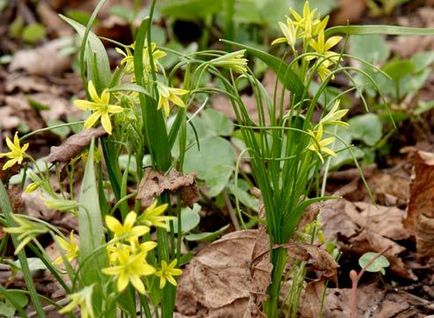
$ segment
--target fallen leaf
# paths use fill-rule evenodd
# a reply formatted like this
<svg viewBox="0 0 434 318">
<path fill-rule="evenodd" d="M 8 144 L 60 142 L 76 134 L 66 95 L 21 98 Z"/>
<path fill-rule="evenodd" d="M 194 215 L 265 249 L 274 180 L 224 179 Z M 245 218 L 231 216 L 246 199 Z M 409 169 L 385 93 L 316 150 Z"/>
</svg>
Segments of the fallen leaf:
<svg viewBox="0 0 434 318">
<path fill-rule="evenodd" d="M 188 264 L 179 281 L 179 285 L 177 291 L 177 310 L 182 314 L 192 317 L 214 317 L 215 313 L 224 309 L 226 313 L 227 317 L 242 317 L 246 311 L 250 296 L 250 265 L 253 249 L 256 241 L 258 230 L 247 230 L 229 233 L 200 251 L 198 255 Z"/>
<path fill-rule="evenodd" d="M 410 160 L 413 164 L 414 170 L 410 187 L 410 196 L 405 223 L 406 227 L 415 235 L 417 251 L 418 256 L 424 258 L 430 258 L 434 257 L 434 252 L 433 248 L 434 242 L 434 202 L 433 198 L 434 186 L 434 154 L 422 151 L 416 151 L 410 154 Z"/>
<path fill-rule="evenodd" d="M 61 39 L 48 42 L 39 48 L 22 50 L 15 53 L 9 66 L 9 71 L 24 70 L 26 73 L 34 75 L 43 75 L 50 76 L 55 74 L 59 74 L 71 68 L 72 56 L 65 56 L 60 54 L 59 51 L 65 43 Z"/>
<path fill-rule="evenodd" d="M 402 318 L 419 317 L 424 317 L 417 315 L 423 313 L 411 305 L 405 294 L 386 289 L 376 283 L 359 287 L 357 301 L 357 312 L 356 317 L 364 317 L 387 318 L 398 317 Z M 327 288 L 322 317 L 328 318 L 337 317 L 349 317 L 349 301 L 350 289 Z M 315 284 L 308 284 L 304 292 L 299 310 L 299 317 L 304 318 L 319 317 L 319 305 L 321 301 L 323 286 L 317 283 Z"/>
<path fill-rule="evenodd" d="M 179 191 L 181 196 L 181 200 L 186 204 L 190 206 L 198 200 L 198 191 L 195 182 L 195 174 L 184 174 L 179 172 L 174 169 L 171 170 L 168 175 L 161 174 L 151 168 L 147 168 L 143 178 L 140 183 L 138 189 L 137 199 L 140 199 L 144 207 L 149 206 L 155 198 L 160 196 L 164 191 L 168 191 L 172 193 Z"/>
<path fill-rule="evenodd" d="M 51 147 L 49 156 L 46 159 L 47 162 L 60 162 L 67 163 L 73 158 L 79 155 L 83 148 L 89 145 L 92 138 L 98 138 L 106 134 L 105 130 L 101 127 L 97 128 L 93 128 L 84 130 L 77 134 L 75 134 L 66 139 L 60 146 L 55 146 Z"/>
<path fill-rule="evenodd" d="M 385 254 L 391 264 L 391 269 L 393 273 L 401 277 L 414 280 L 418 278 L 405 265 L 399 254 L 406 250 L 405 248 L 394 241 L 409 238 L 408 234 L 403 227 L 402 223 L 404 212 L 396 208 L 378 206 L 377 209 L 374 205 L 363 202 L 353 203 L 343 199 L 325 201 L 321 206 L 320 219 L 326 240 L 335 241 L 340 248 L 360 256 L 367 252 L 379 252 L 390 245 L 392 247 Z"/>
<path fill-rule="evenodd" d="M 356 218 L 354 218 L 357 224 L 361 227 L 366 228 L 382 236 L 395 240 L 402 240 L 410 238 L 411 234 L 404 228 L 403 219 L 406 211 L 393 207 L 389 207 L 377 205 L 376 206 L 365 202 L 355 202 L 354 205 L 360 212 Z"/>
</svg>

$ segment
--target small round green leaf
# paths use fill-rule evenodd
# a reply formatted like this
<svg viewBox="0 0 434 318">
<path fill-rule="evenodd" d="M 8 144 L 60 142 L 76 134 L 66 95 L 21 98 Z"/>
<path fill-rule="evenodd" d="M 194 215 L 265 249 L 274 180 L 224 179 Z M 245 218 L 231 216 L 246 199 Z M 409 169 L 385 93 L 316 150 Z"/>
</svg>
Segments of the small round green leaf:
<svg viewBox="0 0 434 318">
<path fill-rule="evenodd" d="M 381 272 L 384 276 L 385 270 L 383 269 L 390 266 L 390 263 L 385 256 L 381 255 L 381 256 L 377 257 L 365 270 L 369 272 Z M 363 268 L 375 257 L 379 254 L 377 253 L 372 252 L 368 252 L 364 254 L 359 258 L 359 265 Z"/>
</svg>

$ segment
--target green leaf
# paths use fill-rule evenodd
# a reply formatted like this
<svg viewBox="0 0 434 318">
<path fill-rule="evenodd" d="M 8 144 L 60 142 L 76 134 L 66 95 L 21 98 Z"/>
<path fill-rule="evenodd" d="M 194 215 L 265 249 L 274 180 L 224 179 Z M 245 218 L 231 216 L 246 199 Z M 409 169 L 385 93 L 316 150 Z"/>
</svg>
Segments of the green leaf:
<svg viewBox="0 0 434 318">
<path fill-rule="evenodd" d="M 360 140 L 364 142 L 367 146 L 373 146 L 381 139 L 383 126 L 381 121 L 376 114 L 369 113 L 367 114 L 360 115 L 352 118 L 348 121 L 350 133 L 353 139 Z"/>
<path fill-rule="evenodd" d="M 213 109 L 206 109 L 201 112 L 201 116 L 193 118 L 192 122 L 197 132 L 201 139 L 206 137 L 221 136 L 229 136 L 233 133 L 234 127 L 233 122 L 224 115 L 224 114 Z M 189 133 L 190 140 L 195 140 L 190 128 Z"/>
<path fill-rule="evenodd" d="M 186 207 L 182 209 L 181 210 L 181 227 L 182 233 L 186 233 L 192 230 L 198 226 L 200 222 L 200 217 L 199 212 L 201 211 L 201 207 L 199 204 L 195 203 L 192 208 Z M 173 222 L 174 233 L 177 234 L 178 232 L 178 219 L 174 219 Z M 170 229 L 168 225 L 166 230 L 170 231 Z"/>
<path fill-rule="evenodd" d="M 229 224 L 224 226 L 216 231 L 212 232 L 192 233 L 185 236 L 184 236 L 187 241 L 212 241 L 214 240 L 222 234 L 229 228 Z"/>
<path fill-rule="evenodd" d="M 366 268 L 365 267 L 372 259 L 378 255 L 378 253 L 368 252 L 364 254 L 359 258 L 359 263 L 360 267 L 365 268 L 366 271 L 371 272 L 380 272 L 384 275 L 385 273 L 384 269 L 390 266 L 390 262 L 388 260 L 385 256 L 381 255 L 378 257 Z"/>
<path fill-rule="evenodd" d="M 66 15 L 70 18 L 85 26 L 87 25 L 91 17 L 91 15 L 87 12 L 82 10 L 78 10 L 70 9 L 66 11 Z"/>
<path fill-rule="evenodd" d="M 305 92 L 305 88 L 303 83 L 296 73 L 290 68 L 286 62 L 279 59 L 270 54 L 246 45 L 226 40 L 222 40 L 222 42 L 234 45 L 235 46 L 246 49 L 248 53 L 260 59 L 268 65 L 275 73 L 286 89 L 292 92 L 295 96 L 296 102 L 300 100 Z"/>
<path fill-rule="evenodd" d="M 195 146 L 190 148 L 185 154 L 184 169 L 186 173 L 196 172 L 199 179 L 204 180 L 206 185 L 209 187 L 209 195 L 213 197 L 219 194 L 223 190 L 230 178 L 233 171 L 234 163 L 234 151 L 230 143 L 226 140 L 220 137 L 209 137 L 200 139 L 200 151 Z"/>
<path fill-rule="evenodd" d="M 380 64 L 387 60 L 390 54 L 390 50 L 387 44 L 383 35 L 374 34 L 372 35 L 367 35 L 363 36 L 359 35 L 354 35 L 350 37 L 349 50 L 351 54 L 360 58 L 368 62 L 376 64 Z"/>
<path fill-rule="evenodd" d="M 385 64 L 382 69 L 385 73 L 389 75 L 392 80 L 396 82 L 399 82 L 401 78 L 405 77 L 404 76 L 412 74 L 414 70 L 414 64 L 409 60 L 392 60 Z"/>
<path fill-rule="evenodd" d="M 211 1 L 205 0 L 171 0 L 169 1 L 161 1 L 164 3 L 160 5 L 159 11 L 160 9 L 161 14 L 174 18 L 185 20 L 195 20 L 200 19 L 213 14 L 220 12 L 223 8 L 223 0 L 215 0 Z"/>
<path fill-rule="evenodd" d="M 5 302 L 0 302 L 0 317 L 4 317 L 11 318 L 13 317 L 16 311 L 15 307 L 6 300 Z"/>
<path fill-rule="evenodd" d="M 309 0 L 309 3 L 311 10 L 316 9 L 317 9 L 319 13 L 323 16 L 329 13 L 339 5 L 337 0 Z M 289 0 L 289 6 L 298 12 L 302 12 L 304 4 L 304 1 L 294 0 Z"/>
<path fill-rule="evenodd" d="M 379 34 L 392 35 L 434 35 L 434 28 L 427 28 L 405 27 L 400 26 L 380 25 L 350 25 L 346 26 L 337 26 L 329 28 L 325 31 L 326 38 L 336 34 L 359 35 Z"/>
<path fill-rule="evenodd" d="M 69 135 L 71 131 L 70 127 L 66 126 L 61 127 L 53 128 L 51 131 L 55 134 L 59 136 L 63 139 L 64 139 Z M 50 127 L 62 124 L 66 124 L 63 121 L 54 119 L 55 120 L 48 120 L 47 123 L 47 127 Z"/>
<path fill-rule="evenodd" d="M 259 210 L 259 199 L 255 197 L 248 192 L 248 190 L 250 187 L 244 180 L 240 179 L 238 181 L 238 189 L 235 188 L 235 184 L 233 183 L 229 184 L 229 190 L 231 194 L 235 196 L 238 195 L 238 199 L 242 204 L 251 209 L 254 211 L 258 212 Z"/>
<path fill-rule="evenodd" d="M 46 34 L 46 32 L 45 28 L 42 24 L 36 23 L 26 26 L 23 30 L 22 37 L 25 42 L 31 43 L 35 43 L 45 38 Z"/>
<path fill-rule="evenodd" d="M 92 260 L 82 269 L 83 279 L 86 285 L 93 283 L 99 280 L 98 272 L 104 265 L 104 258 L 100 255 L 93 255 L 95 250 L 102 245 L 104 238 L 104 229 L 98 197 L 97 183 L 95 178 L 94 157 L 95 140 L 92 139 L 89 149 L 88 157 L 79 196 L 79 208 L 78 215 L 80 239 L 80 262 L 91 256 Z"/>
<path fill-rule="evenodd" d="M 102 83 L 100 89 L 108 87 L 110 82 L 111 77 L 111 73 L 109 61 L 104 45 L 101 41 L 93 32 L 89 32 L 87 39 L 86 48 L 85 52 L 87 65 L 88 80 L 92 80 L 95 84 Z M 67 17 L 60 15 L 60 17 L 74 28 L 79 35 L 82 41 L 86 31 L 86 28 L 81 24 Z"/>
</svg>

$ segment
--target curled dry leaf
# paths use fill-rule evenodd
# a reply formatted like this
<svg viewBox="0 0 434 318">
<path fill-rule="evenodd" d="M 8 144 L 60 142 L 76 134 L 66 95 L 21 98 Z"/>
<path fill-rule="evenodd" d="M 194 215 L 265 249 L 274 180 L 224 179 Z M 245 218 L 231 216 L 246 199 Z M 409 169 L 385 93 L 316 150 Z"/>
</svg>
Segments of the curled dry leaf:
<svg viewBox="0 0 434 318">
<path fill-rule="evenodd" d="M 60 162 L 64 163 L 68 162 L 73 158 L 80 154 L 83 148 L 89 145 L 92 139 L 93 138 L 97 138 L 105 135 L 106 133 L 102 127 L 97 128 L 93 128 L 84 130 L 77 134 L 75 134 L 66 139 L 60 146 L 55 146 L 51 147 L 49 156 L 46 159 L 47 162 Z"/>
<path fill-rule="evenodd" d="M 160 196 L 165 191 L 173 193 L 179 191 L 182 200 L 186 205 L 191 205 L 199 199 L 198 195 L 198 190 L 195 183 L 195 174 L 184 174 L 179 172 L 174 169 L 171 170 L 167 176 L 150 168 L 146 168 L 144 176 L 139 185 L 138 190 L 137 198 L 141 200 L 143 206 L 149 206 L 155 198 Z"/>
<path fill-rule="evenodd" d="M 67 70 L 71 67 L 72 56 L 65 56 L 60 54 L 59 51 L 64 45 L 64 41 L 60 39 L 51 41 L 40 47 L 34 49 L 22 50 L 15 53 L 9 66 L 9 71 L 24 70 L 26 73 L 34 75 L 41 75 L 50 76 L 61 73 Z"/>
<path fill-rule="evenodd" d="M 434 154 L 421 151 L 416 151 L 409 155 L 414 169 L 410 189 L 410 196 L 405 223 L 406 227 L 415 235 L 418 256 L 425 258 L 434 258 L 434 252 L 433 248 L 434 242 L 434 202 L 433 198 L 434 186 Z"/>
</svg>

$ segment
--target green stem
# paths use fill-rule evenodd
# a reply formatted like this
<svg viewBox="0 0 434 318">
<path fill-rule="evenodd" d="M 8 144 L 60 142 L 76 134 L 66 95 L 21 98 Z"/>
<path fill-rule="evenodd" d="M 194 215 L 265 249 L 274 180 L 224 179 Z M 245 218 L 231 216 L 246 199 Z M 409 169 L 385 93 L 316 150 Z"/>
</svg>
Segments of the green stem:
<svg viewBox="0 0 434 318">
<path fill-rule="evenodd" d="M 271 251 L 271 260 L 273 265 L 272 278 L 272 282 L 268 290 L 268 294 L 269 298 L 264 305 L 264 310 L 268 318 L 279 318 L 279 311 L 278 302 L 280 294 L 282 278 L 283 273 L 286 265 L 287 259 L 287 250 L 284 248 L 278 248 Z"/>
</svg>

